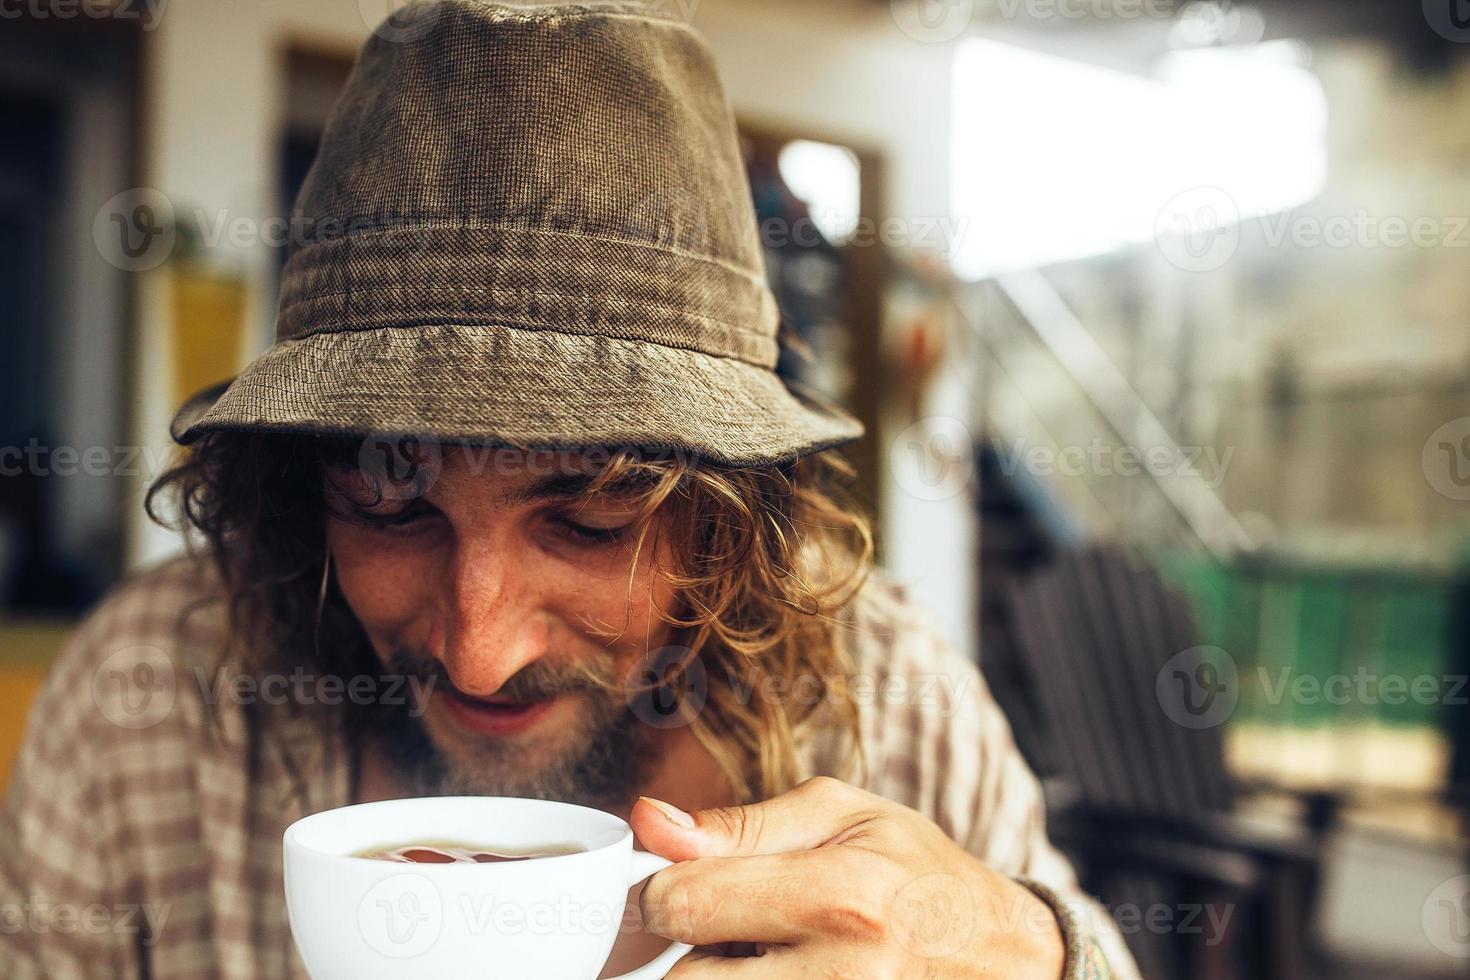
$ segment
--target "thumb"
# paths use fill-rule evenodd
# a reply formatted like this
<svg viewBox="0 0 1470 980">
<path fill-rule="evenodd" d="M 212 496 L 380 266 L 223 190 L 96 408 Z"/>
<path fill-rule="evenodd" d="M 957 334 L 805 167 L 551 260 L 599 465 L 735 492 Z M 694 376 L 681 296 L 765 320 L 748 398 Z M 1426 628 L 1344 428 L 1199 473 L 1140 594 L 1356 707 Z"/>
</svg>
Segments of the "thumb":
<svg viewBox="0 0 1470 980">
<path fill-rule="evenodd" d="M 819 776 L 769 800 L 747 805 L 710 808 L 687 813 L 666 802 L 641 796 L 633 807 L 629 820 L 637 837 L 648 850 L 677 862 L 702 857 L 772 854 L 814 849 L 879 813 L 881 799 L 834 779 Z"/>
</svg>

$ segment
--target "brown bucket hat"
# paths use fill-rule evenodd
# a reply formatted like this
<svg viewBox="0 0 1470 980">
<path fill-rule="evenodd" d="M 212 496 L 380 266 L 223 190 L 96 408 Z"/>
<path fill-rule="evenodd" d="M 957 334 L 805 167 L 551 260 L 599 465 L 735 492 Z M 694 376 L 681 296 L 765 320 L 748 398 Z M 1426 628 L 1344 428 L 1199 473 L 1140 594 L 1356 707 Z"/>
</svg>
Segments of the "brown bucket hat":
<svg viewBox="0 0 1470 980">
<path fill-rule="evenodd" d="M 776 462 L 853 440 L 864 431 L 857 419 L 814 396 L 791 389 L 776 375 L 778 310 L 764 277 L 761 248 L 734 121 L 708 45 L 689 25 L 631 4 L 513 7 L 463 0 L 441 0 L 380 27 L 363 47 L 295 206 L 273 345 L 228 385 L 181 411 L 173 429 L 180 443 L 226 429 L 335 434 L 412 433 L 436 439 L 540 447 L 611 446 L 683 450 L 733 465 Z"/>
</svg>

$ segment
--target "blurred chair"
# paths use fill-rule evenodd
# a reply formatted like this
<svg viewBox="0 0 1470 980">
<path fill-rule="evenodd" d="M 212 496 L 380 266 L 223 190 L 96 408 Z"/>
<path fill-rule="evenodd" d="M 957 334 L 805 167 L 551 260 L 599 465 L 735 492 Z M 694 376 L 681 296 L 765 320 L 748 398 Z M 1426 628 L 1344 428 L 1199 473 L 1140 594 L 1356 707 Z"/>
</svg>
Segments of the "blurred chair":
<svg viewBox="0 0 1470 980">
<path fill-rule="evenodd" d="M 1059 549 L 1043 566 L 990 584 L 982 668 L 1007 678 L 998 691 L 1022 746 L 1032 746 L 1033 762 L 1046 784 L 1054 840 L 1074 856 L 1086 887 L 1119 915 L 1141 913 L 1124 932 L 1147 977 L 1286 979 L 1304 977 L 1313 958 L 1312 925 L 1323 838 L 1332 817 L 1312 810 L 1318 831 L 1267 832 L 1236 813 L 1242 791 L 1227 770 L 1221 727 L 1177 725 L 1163 711 L 1156 683 L 1168 660 L 1200 643 L 1188 607 L 1151 570 L 1134 565 L 1119 549 L 1089 546 Z M 1151 928 L 1148 909 L 1168 910 L 1165 928 Z M 1227 913 L 1223 940 L 1211 932 Z"/>
</svg>

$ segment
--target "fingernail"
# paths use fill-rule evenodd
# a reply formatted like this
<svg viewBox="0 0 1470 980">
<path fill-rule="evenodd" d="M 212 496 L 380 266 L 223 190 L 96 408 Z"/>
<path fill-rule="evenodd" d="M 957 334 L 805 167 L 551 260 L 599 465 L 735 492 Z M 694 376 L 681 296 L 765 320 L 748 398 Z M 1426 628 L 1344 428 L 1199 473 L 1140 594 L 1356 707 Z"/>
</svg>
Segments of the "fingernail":
<svg viewBox="0 0 1470 980">
<path fill-rule="evenodd" d="M 695 829 L 696 825 L 692 817 L 688 814 L 671 804 L 651 797 L 643 796 L 641 799 L 647 802 L 657 809 L 672 823 L 684 829 Z"/>
</svg>

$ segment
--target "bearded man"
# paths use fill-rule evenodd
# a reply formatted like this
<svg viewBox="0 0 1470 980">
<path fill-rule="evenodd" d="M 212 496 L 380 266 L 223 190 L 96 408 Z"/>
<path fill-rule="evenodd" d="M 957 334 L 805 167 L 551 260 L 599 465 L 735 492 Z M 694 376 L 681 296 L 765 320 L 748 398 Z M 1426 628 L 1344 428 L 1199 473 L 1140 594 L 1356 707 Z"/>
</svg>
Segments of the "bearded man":
<svg viewBox="0 0 1470 980">
<path fill-rule="evenodd" d="M 282 888 L 281 833 L 298 816 L 355 802 L 449 793 L 536 797 L 597 806 L 629 819 L 642 846 L 677 862 L 633 891 L 608 975 L 645 962 L 672 939 L 697 945 L 671 976 L 985 976 L 1017 980 L 1137 976 L 1118 933 L 1046 838 L 1041 795 L 980 675 L 871 564 L 870 529 L 844 491 L 851 472 L 836 449 L 862 434 L 855 419 L 777 377 L 778 310 L 767 286 L 732 114 L 705 42 L 685 24 L 629 6 L 504 7 L 468 0 L 443 0 L 366 42 L 297 202 L 273 345 L 228 385 L 185 406 L 174 427 L 188 454 L 155 485 L 149 508 L 189 532 L 192 553 L 120 586 L 71 638 L 36 703 L 0 825 L 0 900 L 50 910 L 0 934 L 7 977 L 304 977 L 290 937 Z M 65 909 L 81 910 L 97 928 L 62 928 Z"/>
</svg>

